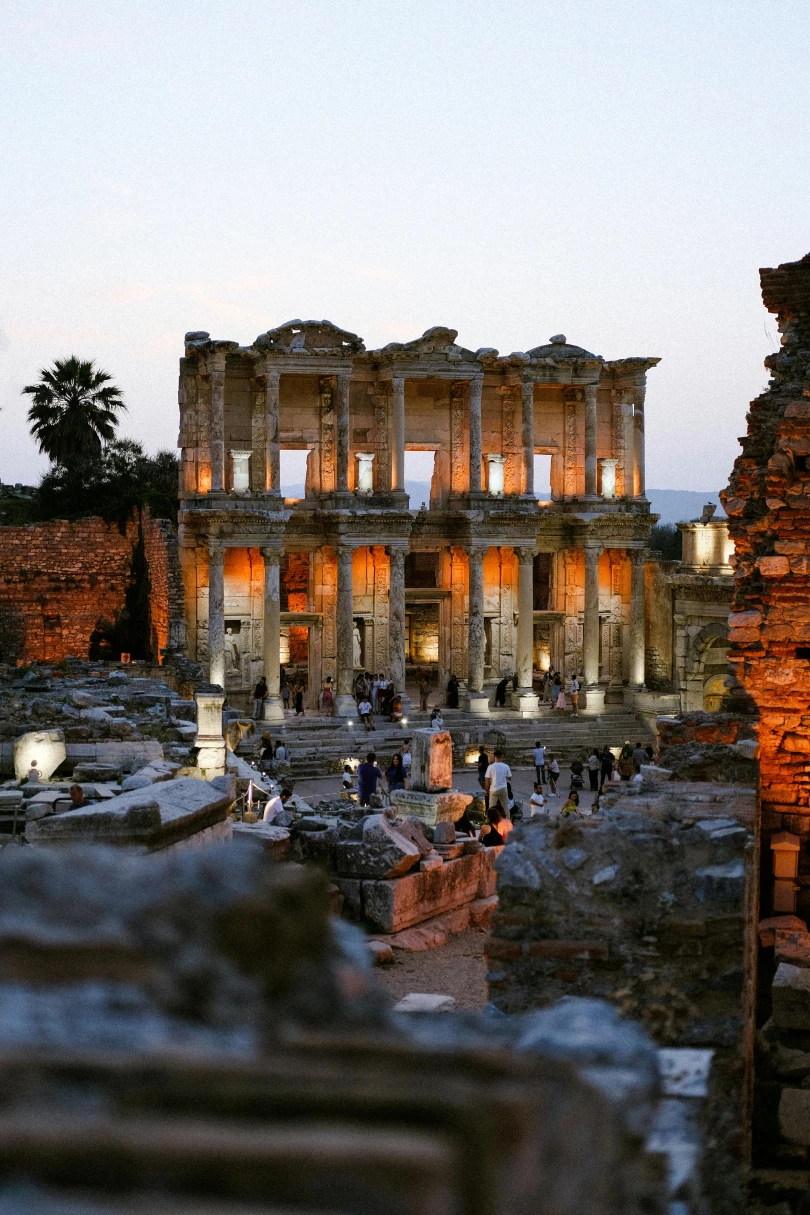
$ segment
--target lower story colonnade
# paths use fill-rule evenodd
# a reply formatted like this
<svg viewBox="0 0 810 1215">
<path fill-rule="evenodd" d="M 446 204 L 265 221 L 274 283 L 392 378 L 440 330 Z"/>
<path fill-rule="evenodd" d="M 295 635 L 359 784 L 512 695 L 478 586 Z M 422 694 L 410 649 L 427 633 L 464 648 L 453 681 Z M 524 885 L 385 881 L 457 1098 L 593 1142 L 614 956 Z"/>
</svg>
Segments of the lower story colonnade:
<svg viewBox="0 0 810 1215">
<path fill-rule="evenodd" d="M 298 536 L 255 545 L 193 535 L 181 543 L 189 656 L 207 667 L 210 682 L 222 686 L 233 704 L 246 708 L 259 677 L 266 677 L 265 719 L 283 721 L 283 683 L 301 685 L 307 707 L 318 708 L 323 686 L 331 686 L 338 716 L 355 714 L 354 684 L 358 671 L 383 672 L 407 700 L 406 688 L 426 670 L 442 690 L 452 674 L 459 680 L 462 708 L 488 714 L 492 687 L 506 676 L 515 682 L 506 703 L 526 716 L 537 712 L 537 675 L 550 669 L 559 671 L 566 683 L 575 673 L 585 688 L 588 713 L 599 712 L 607 699 L 619 704 L 645 685 L 645 549 L 589 539 L 578 545 L 543 552 L 523 539 L 513 546 L 479 542 L 411 547 L 405 537 L 384 545 L 353 543 L 341 537 L 332 544 L 307 547 Z"/>
</svg>

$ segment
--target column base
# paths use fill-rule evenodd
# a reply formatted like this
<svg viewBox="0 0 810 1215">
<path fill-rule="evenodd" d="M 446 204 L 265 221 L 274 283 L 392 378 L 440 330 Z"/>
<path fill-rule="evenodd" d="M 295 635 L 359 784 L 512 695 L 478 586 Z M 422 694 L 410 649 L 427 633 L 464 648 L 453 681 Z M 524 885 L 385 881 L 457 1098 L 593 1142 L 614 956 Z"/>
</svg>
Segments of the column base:
<svg viewBox="0 0 810 1215">
<path fill-rule="evenodd" d="M 335 703 L 336 714 L 338 717 L 347 718 L 357 717 L 357 704 L 353 696 L 349 694 L 340 694 L 336 696 Z"/>
<path fill-rule="evenodd" d="M 203 778 L 209 780 L 216 776 L 224 775 L 226 760 L 226 745 L 224 739 L 209 738 L 197 739 L 198 750 L 196 766 L 203 772 Z"/>
<path fill-rule="evenodd" d="M 585 706 L 580 708 L 580 714 L 588 716 L 595 716 L 603 713 L 605 706 L 605 689 L 598 685 L 586 685 L 583 690 L 585 695 Z"/>
<path fill-rule="evenodd" d="M 267 697 L 264 702 L 262 720 L 270 722 L 283 722 L 285 719 L 283 704 L 280 696 L 273 695 Z"/>
<path fill-rule="evenodd" d="M 474 714 L 484 716 L 488 715 L 490 711 L 489 696 L 486 692 L 482 692 L 468 691 L 465 698 L 467 711 Z"/>
<path fill-rule="evenodd" d="M 517 693 L 514 693 L 512 699 L 512 707 L 519 713 L 522 718 L 532 718 L 540 716 L 538 697 L 536 693 L 530 688 L 520 688 Z"/>
</svg>

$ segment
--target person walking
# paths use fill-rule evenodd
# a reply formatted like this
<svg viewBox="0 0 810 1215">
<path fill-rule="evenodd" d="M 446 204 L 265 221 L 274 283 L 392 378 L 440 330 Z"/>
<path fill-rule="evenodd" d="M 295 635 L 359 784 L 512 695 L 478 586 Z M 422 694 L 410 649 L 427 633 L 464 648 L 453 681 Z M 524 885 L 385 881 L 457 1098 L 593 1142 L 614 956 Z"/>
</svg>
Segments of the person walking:
<svg viewBox="0 0 810 1215">
<path fill-rule="evenodd" d="M 256 685 L 254 691 L 253 715 L 254 721 L 262 720 L 264 702 L 268 694 L 268 689 L 266 679 L 263 675 Z"/>
<path fill-rule="evenodd" d="M 321 702 L 321 709 L 323 713 L 329 716 L 334 716 L 334 694 L 331 676 L 327 676 L 322 685 Z"/>
<path fill-rule="evenodd" d="M 591 752 L 588 761 L 589 784 L 591 791 L 597 792 L 599 788 L 599 778 L 601 763 L 598 749 L 594 748 Z"/>
<path fill-rule="evenodd" d="M 555 797 L 557 793 L 557 785 L 560 774 L 560 768 L 558 760 L 554 757 L 547 757 L 548 767 L 548 779 L 550 795 Z"/>
<path fill-rule="evenodd" d="M 504 814 L 508 819 L 508 785 L 512 778 L 511 768 L 503 761 L 501 750 L 496 749 L 494 753 L 494 759 L 487 769 L 485 775 L 485 792 L 489 808 L 500 807 Z"/>
<path fill-rule="evenodd" d="M 629 781 L 633 775 L 633 768 L 634 764 L 633 757 L 633 748 L 628 740 L 626 740 L 621 750 L 619 757 L 618 766 L 619 774 L 622 780 Z"/>
<path fill-rule="evenodd" d="M 477 764 L 478 782 L 481 788 L 485 789 L 486 772 L 490 763 L 488 752 L 482 745 L 479 750 L 479 754 L 477 758 Z"/>
<path fill-rule="evenodd" d="M 606 744 L 600 756 L 601 777 L 600 784 L 600 789 L 603 789 L 606 782 L 610 782 L 612 776 L 614 764 L 614 758 L 611 750 Z"/>
<path fill-rule="evenodd" d="M 546 750 L 539 740 L 536 740 L 533 752 L 533 758 L 536 774 L 536 781 L 541 784 L 545 782 L 546 778 Z"/>
<path fill-rule="evenodd" d="M 509 676 L 504 676 L 499 682 L 496 687 L 495 692 L 494 707 L 504 707 Z"/>
<path fill-rule="evenodd" d="M 362 699 L 358 705 L 358 713 L 363 724 L 367 732 L 376 730 L 373 719 L 372 706 L 371 702 L 367 699 Z"/>
</svg>

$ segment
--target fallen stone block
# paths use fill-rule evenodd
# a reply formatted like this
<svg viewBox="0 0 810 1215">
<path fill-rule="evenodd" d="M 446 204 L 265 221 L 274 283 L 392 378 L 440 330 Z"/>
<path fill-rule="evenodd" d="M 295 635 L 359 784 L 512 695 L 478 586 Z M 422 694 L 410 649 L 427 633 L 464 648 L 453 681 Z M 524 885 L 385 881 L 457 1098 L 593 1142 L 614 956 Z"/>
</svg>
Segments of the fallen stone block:
<svg viewBox="0 0 810 1215">
<path fill-rule="evenodd" d="M 362 905 L 364 917 L 383 933 L 393 933 L 422 922 L 481 897 L 479 891 L 485 869 L 484 852 L 446 862 L 439 868 L 425 872 L 414 872 L 393 880 L 362 881 Z"/>
<path fill-rule="evenodd" d="M 391 946 L 383 941 L 373 940 L 368 940 L 367 945 L 374 965 L 384 965 L 393 962 L 393 950 Z"/>
<path fill-rule="evenodd" d="M 238 822 L 233 822 L 233 839 L 235 843 L 261 848 L 273 861 L 285 861 L 289 859 L 291 852 L 291 839 L 289 830 L 260 821 L 253 824 Z"/>
<path fill-rule="evenodd" d="M 431 1013 L 452 1011 L 457 1006 L 454 998 L 446 995 L 422 993 L 409 993 L 396 1004 L 393 1011 L 404 1013 Z"/>
<path fill-rule="evenodd" d="M 456 833 L 454 821 L 443 821 L 436 824 L 434 831 L 433 840 L 434 846 L 440 845 L 454 845 L 456 842 Z"/>
<path fill-rule="evenodd" d="M 16 780 L 24 780 L 34 761 L 42 779 L 47 780 L 67 758 L 63 730 L 51 730 L 27 732 L 15 740 L 13 746 L 13 760 Z"/>
<path fill-rule="evenodd" d="M 146 789 L 132 790 L 99 804 L 56 814 L 26 825 L 26 837 L 31 844 L 49 845 L 97 842 L 133 848 L 142 852 L 152 852 L 166 849 L 211 830 L 211 839 L 230 835 L 230 822 L 226 833 L 213 830 L 225 821 L 232 800 L 206 782 L 187 777 L 155 784 Z"/>
<path fill-rule="evenodd" d="M 425 833 L 423 825 L 416 820 L 410 819 L 396 819 L 391 821 L 396 831 L 412 842 L 418 848 L 423 859 L 432 852 L 432 844 Z"/>
<path fill-rule="evenodd" d="M 86 781 L 115 782 L 120 780 L 122 773 L 120 766 L 105 764 L 91 761 L 82 763 L 75 766 L 73 772 L 73 782 L 80 783 Z"/>
<path fill-rule="evenodd" d="M 393 949 L 398 949 L 405 952 L 422 952 L 447 945 L 448 931 L 432 921 L 427 922 L 386 937 L 385 942 Z"/>
<path fill-rule="evenodd" d="M 493 912 L 498 904 L 498 898 L 496 894 L 489 897 L 477 899 L 470 903 L 469 907 L 470 917 L 470 924 L 475 927 L 484 928 L 489 928 Z"/>
<path fill-rule="evenodd" d="M 441 868 L 445 862 L 440 855 L 436 854 L 437 855 L 428 855 L 423 858 L 420 863 L 420 872 L 427 872 L 433 869 Z"/>
<path fill-rule="evenodd" d="M 394 790 L 391 795 L 391 803 L 400 817 L 418 817 L 431 827 L 442 821 L 456 822 L 473 799 L 472 795 L 451 790 L 440 793 L 429 793 L 409 790 Z"/>
<path fill-rule="evenodd" d="M 74 690 L 71 694 L 71 702 L 74 707 L 79 708 L 90 708 L 93 704 L 93 697 L 91 693 L 79 690 Z"/>
<path fill-rule="evenodd" d="M 783 962 L 799 967 L 810 967 L 810 933 L 803 931 L 776 929 L 775 934 L 775 958 L 777 965 Z"/>
<path fill-rule="evenodd" d="M 786 931 L 805 932 L 807 927 L 804 921 L 795 915 L 789 914 L 762 919 L 759 923 L 759 933 L 760 945 L 764 948 L 775 947 L 775 935 L 777 929 Z"/>
<path fill-rule="evenodd" d="M 810 970 L 783 962 L 778 967 L 772 985 L 772 1014 L 774 1023 L 779 1029 L 792 1030 L 810 1030 Z"/>
<path fill-rule="evenodd" d="M 172 780 L 178 771 L 180 765 L 166 761 L 157 761 L 145 766 L 122 781 L 122 790 L 126 792 L 133 790 L 141 789 L 153 784 Z"/>
<path fill-rule="evenodd" d="M 344 877 L 379 878 L 391 879 L 405 873 L 420 861 L 420 849 L 403 835 L 398 832 L 382 813 L 369 816 L 353 830 L 348 838 L 335 846 L 337 873 Z"/>
</svg>

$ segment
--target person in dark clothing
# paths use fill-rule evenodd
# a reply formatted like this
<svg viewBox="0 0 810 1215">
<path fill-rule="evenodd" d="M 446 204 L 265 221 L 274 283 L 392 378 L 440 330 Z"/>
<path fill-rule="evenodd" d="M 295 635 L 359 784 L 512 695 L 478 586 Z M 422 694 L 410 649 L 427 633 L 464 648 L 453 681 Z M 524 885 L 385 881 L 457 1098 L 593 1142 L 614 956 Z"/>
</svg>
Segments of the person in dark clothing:
<svg viewBox="0 0 810 1215">
<path fill-rule="evenodd" d="M 300 715 L 304 715 L 304 706 L 303 699 L 304 691 L 302 685 L 297 685 L 295 692 L 295 712 L 296 716 Z"/>
<path fill-rule="evenodd" d="M 613 771 L 614 763 L 614 758 L 612 752 L 606 744 L 601 754 L 601 772 L 600 789 L 604 787 L 604 784 L 610 780 Z"/>
<path fill-rule="evenodd" d="M 487 823 L 482 827 L 479 838 L 485 847 L 501 846 L 505 841 L 508 832 L 512 830 L 513 824 L 502 812 L 499 807 L 495 806 L 487 810 Z"/>
<path fill-rule="evenodd" d="M 489 756 L 485 748 L 481 747 L 479 751 L 477 762 L 478 778 L 478 782 L 481 788 L 485 789 L 485 782 L 486 772 L 489 766 Z"/>
<path fill-rule="evenodd" d="M 509 677 L 507 676 L 500 680 L 496 687 L 495 694 L 495 700 L 494 702 L 496 707 L 505 707 L 505 701 L 506 693 Z"/>
<path fill-rule="evenodd" d="M 475 825 L 469 817 L 467 811 L 466 807 L 460 818 L 455 822 L 456 834 L 465 834 L 475 838 L 476 830 Z"/>
<path fill-rule="evenodd" d="M 383 773 L 377 765 L 375 752 L 369 752 L 364 762 L 359 765 L 357 770 L 358 798 L 360 806 L 368 806 L 372 796 L 376 793 L 378 782 L 384 779 Z"/>
<path fill-rule="evenodd" d="M 389 791 L 396 789 L 404 789 L 406 779 L 401 753 L 396 752 L 393 756 L 390 764 L 386 771 L 385 775 L 388 785 Z"/>
<path fill-rule="evenodd" d="M 447 685 L 447 707 L 457 709 L 459 704 L 459 681 L 455 675 L 451 675 Z"/>
<path fill-rule="evenodd" d="M 259 767 L 261 771 L 275 770 L 275 748 L 269 733 L 263 733 L 261 741 L 261 750 L 260 754 Z"/>
<path fill-rule="evenodd" d="M 263 708 L 264 702 L 268 695 L 268 690 L 266 678 L 262 675 L 254 690 L 254 710 L 253 714 L 254 720 L 261 720 L 263 713 Z"/>
</svg>

